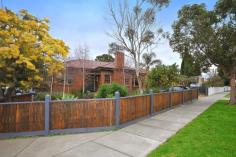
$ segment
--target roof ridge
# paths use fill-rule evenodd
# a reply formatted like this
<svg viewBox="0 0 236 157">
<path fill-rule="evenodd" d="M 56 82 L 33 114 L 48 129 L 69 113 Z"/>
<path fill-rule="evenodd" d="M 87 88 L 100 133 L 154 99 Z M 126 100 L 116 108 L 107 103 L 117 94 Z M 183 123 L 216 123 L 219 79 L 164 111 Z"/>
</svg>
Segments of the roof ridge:
<svg viewBox="0 0 236 157">
<path fill-rule="evenodd" d="M 88 59 L 83 59 L 86 61 L 96 62 L 103 63 L 113 63 L 115 62 L 111 62 L 99 61 Z M 71 60 L 67 60 L 66 62 L 75 61 L 84 60 L 82 59 L 69 59 Z"/>
</svg>

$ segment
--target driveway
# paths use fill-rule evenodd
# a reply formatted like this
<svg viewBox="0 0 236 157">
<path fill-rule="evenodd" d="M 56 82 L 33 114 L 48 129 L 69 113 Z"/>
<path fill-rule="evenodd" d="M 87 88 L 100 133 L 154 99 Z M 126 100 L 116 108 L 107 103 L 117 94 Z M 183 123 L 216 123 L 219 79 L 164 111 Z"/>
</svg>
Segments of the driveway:
<svg viewBox="0 0 236 157">
<path fill-rule="evenodd" d="M 197 101 L 179 106 L 171 110 L 157 115 L 116 131 L 104 132 L 63 135 L 40 137 L 21 138 L 13 139 L 0 140 L 0 156 L 5 157 L 100 157 L 98 156 L 107 157 L 131 157 L 144 156 L 164 142 L 173 135 L 180 129 L 190 122 L 217 100 L 224 97 L 225 93 L 223 93 L 207 97 L 202 97 Z"/>
</svg>

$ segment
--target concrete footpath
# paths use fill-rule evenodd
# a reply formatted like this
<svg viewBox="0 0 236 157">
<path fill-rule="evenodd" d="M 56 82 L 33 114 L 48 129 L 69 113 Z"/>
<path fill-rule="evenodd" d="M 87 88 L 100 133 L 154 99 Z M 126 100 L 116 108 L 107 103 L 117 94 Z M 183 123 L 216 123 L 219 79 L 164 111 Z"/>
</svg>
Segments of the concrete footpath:
<svg viewBox="0 0 236 157">
<path fill-rule="evenodd" d="M 171 110 L 157 115 L 145 120 L 137 122 L 137 123 L 116 131 L 91 133 L 87 133 L 41 137 L 36 137 L 12 139 L 0 140 L 0 156 L 3 157 L 101 157 L 131 157 L 144 156 L 164 142 L 201 113 L 217 100 L 222 98 L 227 93 L 223 93 L 207 97 L 203 97 L 193 103 L 189 103 L 184 105 L 181 105 Z"/>
</svg>

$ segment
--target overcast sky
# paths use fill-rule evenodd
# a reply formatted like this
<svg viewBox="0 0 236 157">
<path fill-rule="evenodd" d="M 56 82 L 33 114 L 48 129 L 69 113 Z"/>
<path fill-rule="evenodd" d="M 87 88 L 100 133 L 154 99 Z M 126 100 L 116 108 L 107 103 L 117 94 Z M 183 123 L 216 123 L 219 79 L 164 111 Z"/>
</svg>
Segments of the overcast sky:
<svg viewBox="0 0 236 157">
<path fill-rule="evenodd" d="M 70 47 L 70 52 L 73 52 L 78 45 L 85 43 L 90 47 L 90 57 L 93 58 L 100 54 L 106 53 L 108 48 L 108 44 L 113 40 L 104 33 L 111 27 L 108 23 L 103 17 L 106 17 L 108 0 L 3 0 L 3 5 L 8 8 L 16 12 L 22 9 L 26 9 L 32 14 L 40 18 L 47 17 L 50 21 L 50 32 L 53 37 L 61 39 Z M 157 16 L 158 18 L 158 24 L 166 31 L 171 32 L 171 25 L 177 17 L 177 12 L 182 6 L 186 4 L 201 3 L 206 3 L 206 6 L 210 9 L 212 9 L 216 1 L 217 0 L 172 0 L 168 7 L 159 12 Z M 180 65 L 181 61 L 178 54 L 173 52 L 168 43 L 168 41 L 164 41 L 157 47 L 156 54 L 159 59 L 161 59 L 164 64 L 171 64 L 176 63 Z M 127 0 L 131 2 L 136 0 Z"/>
</svg>

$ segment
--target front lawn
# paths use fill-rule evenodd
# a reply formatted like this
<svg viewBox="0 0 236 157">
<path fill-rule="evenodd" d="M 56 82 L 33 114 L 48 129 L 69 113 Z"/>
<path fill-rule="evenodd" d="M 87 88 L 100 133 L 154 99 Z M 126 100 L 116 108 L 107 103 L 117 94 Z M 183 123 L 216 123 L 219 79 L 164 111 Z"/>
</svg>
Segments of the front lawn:
<svg viewBox="0 0 236 157">
<path fill-rule="evenodd" d="M 185 127 L 179 131 L 176 135 L 171 138 L 148 155 L 148 157 L 236 157 L 236 105 L 227 105 L 228 101 L 220 100 L 214 104 L 198 117 L 195 119 Z"/>
</svg>

